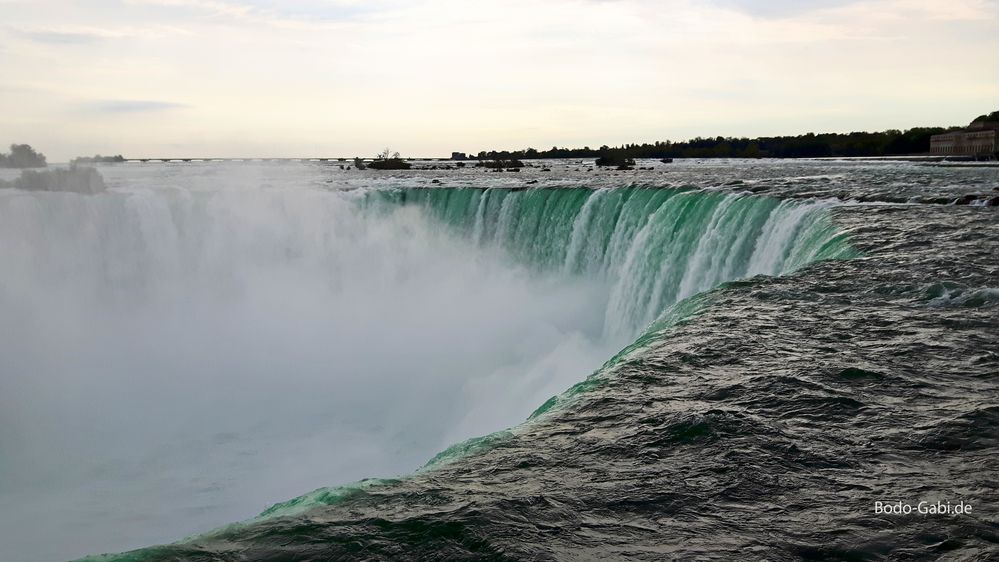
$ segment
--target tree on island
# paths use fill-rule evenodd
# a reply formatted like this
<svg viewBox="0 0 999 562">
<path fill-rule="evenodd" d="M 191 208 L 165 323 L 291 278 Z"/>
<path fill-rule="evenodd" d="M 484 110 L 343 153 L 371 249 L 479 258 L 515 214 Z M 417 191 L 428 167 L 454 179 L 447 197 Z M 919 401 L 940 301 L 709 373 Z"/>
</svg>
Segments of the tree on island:
<svg viewBox="0 0 999 562">
<path fill-rule="evenodd" d="M 631 169 L 635 164 L 634 159 L 628 156 L 624 152 L 611 150 L 606 146 L 602 146 L 600 156 L 595 160 L 595 165 L 600 166 L 613 166 L 620 170 Z"/>
<path fill-rule="evenodd" d="M 482 167 L 496 169 L 518 169 L 526 166 L 522 161 L 515 159 L 498 159 L 496 160 L 481 161 L 476 164 L 476 167 Z"/>
<path fill-rule="evenodd" d="M 411 164 L 402 159 L 398 151 L 393 153 L 387 147 L 382 153 L 378 155 L 374 161 L 367 165 L 368 168 L 379 170 L 406 170 L 411 168 Z"/>
<path fill-rule="evenodd" d="M 10 154 L 4 154 L 0 153 L 0 167 L 13 168 L 38 168 L 45 167 L 47 164 L 45 156 L 35 151 L 30 145 L 24 144 L 12 144 L 10 147 Z"/>
</svg>

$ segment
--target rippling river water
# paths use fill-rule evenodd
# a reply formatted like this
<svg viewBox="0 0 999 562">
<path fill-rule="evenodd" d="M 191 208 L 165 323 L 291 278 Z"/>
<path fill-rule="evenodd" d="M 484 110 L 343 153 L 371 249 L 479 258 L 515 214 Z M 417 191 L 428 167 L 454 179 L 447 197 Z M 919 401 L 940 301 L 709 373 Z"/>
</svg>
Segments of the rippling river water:
<svg viewBox="0 0 999 562">
<path fill-rule="evenodd" d="M 846 161 L 691 161 L 638 163 L 645 171 L 600 171 L 584 162 L 560 161 L 503 174 L 467 169 L 360 172 L 325 163 L 130 164 L 100 167 L 110 191 L 92 196 L 0 190 L 0 382 L 0 560 L 57 560 L 160 543 L 217 529 L 172 545 L 111 557 L 116 560 L 523 559 L 633 558 L 918 559 L 987 557 L 999 543 L 996 445 L 999 433 L 999 219 L 989 201 L 999 194 L 999 168 Z M 972 513 L 949 516 L 917 513 L 919 501 L 973 505 Z M 875 504 L 912 503 L 909 515 L 875 513 Z"/>
</svg>

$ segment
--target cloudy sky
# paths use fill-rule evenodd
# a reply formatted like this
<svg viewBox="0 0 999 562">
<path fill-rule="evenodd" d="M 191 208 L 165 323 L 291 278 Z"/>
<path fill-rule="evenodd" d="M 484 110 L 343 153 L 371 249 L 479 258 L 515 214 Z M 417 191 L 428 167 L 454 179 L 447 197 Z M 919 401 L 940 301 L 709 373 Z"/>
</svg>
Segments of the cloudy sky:
<svg viewBox="0 0 999 562">
<path fill-rule="evenodd" d="M 388 146 L 408 156 L 447 156 L 452 150 L 597 145 L 721 135 L 747 136 L 959 124 L 999 107 L 999 0 L 496 0 L 90 0 L 0 0 L 0 145 L 27 141 L 57 162 L 86 153 L 122 153 L 128 156 L 369 156 Z"/>
</svg>

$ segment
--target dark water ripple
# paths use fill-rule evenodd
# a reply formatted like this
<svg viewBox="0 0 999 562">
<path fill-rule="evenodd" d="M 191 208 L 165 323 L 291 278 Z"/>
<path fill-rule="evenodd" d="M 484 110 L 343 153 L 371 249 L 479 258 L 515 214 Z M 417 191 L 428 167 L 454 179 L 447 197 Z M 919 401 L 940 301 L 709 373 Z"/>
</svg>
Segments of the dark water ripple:
<svg viewBox="0 0 999 562">
<path fill-rule="evenodd" d="M 252 560 L 579 560 L 584 559 L 993 560 L 999 550 L 999 311 L 994 298 L 960 299 L 960 294 L 999 287 L 999 218 L 996 209 L 929 205 L 851 205 L 833 211 L 866 257 L 848 262 L 822 262 L 785 278 L 756 278 L 714 291 L 713 305 L 639 356 L 619 364 L 605 385 L 582 395 L 573 406 L 541 416 L 488 449 L 409 478 L 359 491 L 338 504 L 217 533 L 186 543 L 150 549 L 120 559 L 219 561 Z M 875 515 L 875 500 L 971 502 L 974 513 L 960 516 Z M 940 298 L 959 289 L 957 299 Z"/>
</svg>

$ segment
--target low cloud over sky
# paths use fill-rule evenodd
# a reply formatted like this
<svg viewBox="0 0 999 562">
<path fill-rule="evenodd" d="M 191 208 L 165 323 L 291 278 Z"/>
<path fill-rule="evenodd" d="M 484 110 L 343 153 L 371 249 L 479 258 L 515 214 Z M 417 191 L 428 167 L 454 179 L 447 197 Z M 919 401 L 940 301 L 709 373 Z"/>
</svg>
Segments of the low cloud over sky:
<svg viewBox="0 0 999 562">
<path fill-rule="evenodd" d="M 117 113 L 157 112 L 161 111 L 181 108 L 186 107 L 182 104 L 161 101 L 143 100 L 103 100 L 95 103 L 92 108 L 98 112 Z"/>
<path fill-rule="evenodd" d="M 129 156 L 344 156 L 374 154 L 386 145 L 414 157 L 487 149 L 613 144 L 706 136 L 788 134 L 962 124 L 979 114 L 999 108 L 999 0 L 834 0 L 757 2 L 752 0 L 507 0 L 406 2 L 399 0 L 92 0 L 0 0 L 0 63 L 2 116 L 0 143 L 29 142 L 57 161 L 83 154 L 120 152 Z"/>
</svg>

